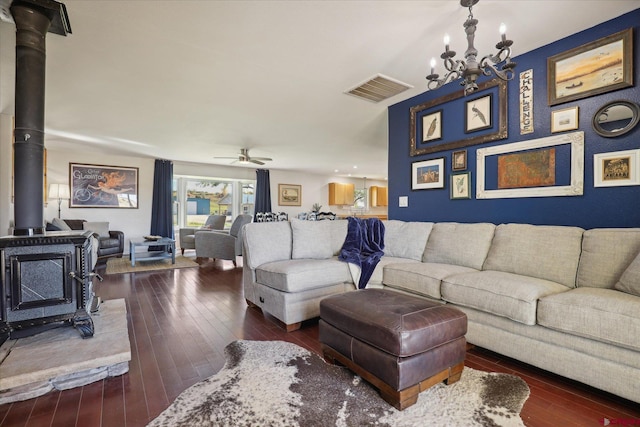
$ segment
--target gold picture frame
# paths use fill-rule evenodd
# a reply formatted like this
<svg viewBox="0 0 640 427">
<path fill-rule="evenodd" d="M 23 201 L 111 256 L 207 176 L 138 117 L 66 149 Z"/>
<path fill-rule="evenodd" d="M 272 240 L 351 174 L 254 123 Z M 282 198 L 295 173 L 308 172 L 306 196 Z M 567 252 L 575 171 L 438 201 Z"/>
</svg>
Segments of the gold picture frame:
<svg viewBox="0 0 640 427">
<path fill-rule="evenodd" d="M 547 78 L 548 102 L 549 106 L 564 103 L 623 88 L 633 86 L 633 29 L 630 28 L 547 58 Z"/>
<path fill-rule="evenodd" d="M 579 126 L 579 106 L 571 107 L 553 111 L 551 113 L 551 133 L 555 133 L 567 131 L 572 130 L 577 130 Z"/>
<path fill-rule="evenodd" d="M 278 184 L 278 205 L 283 206 L 301 206 L 302 194 L 302 186 L 293 184 Z"/>
</svg>

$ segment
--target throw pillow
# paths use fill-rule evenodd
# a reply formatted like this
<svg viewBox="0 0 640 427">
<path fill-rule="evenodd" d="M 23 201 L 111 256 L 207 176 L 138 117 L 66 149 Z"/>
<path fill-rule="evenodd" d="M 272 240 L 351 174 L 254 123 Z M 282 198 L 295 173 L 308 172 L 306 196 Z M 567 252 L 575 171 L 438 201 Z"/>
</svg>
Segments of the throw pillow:
<svg viewBox="0 0 640 427">
<path fill-rule="evenodd" d="M 51 223 L 52 222 L 48 222 L 47 221 L 45 230 L 48 231 L 61 231 L 60 228 L 59 228 Z"/>
<path fill-rule="evenodd" d="M 613 287 L 617 290 L 635 295 L 640 296 L 640 252 L 627 268 L 622 275 L 619 280 Z"/>
<path fill-rule="evenodd" d="M 89 230 L 95 233 L 100 237 L 110 237 L 109 230 L 109 222 L 86 222 L 82 225 L 84 230 Z"/>
<path fill-rule="evenodd" d="M 65 231 L 70 231 L 72 230 L 70 226 L 64 221 L 59 218 L 55 218 L 52 220 L 52 224 L 60 230 Z"/>
<path fill-rule="evenodd" d="M 325 221 L 308 221 L 293 219 L 291 223 L 292 233 L 292 259 L 327 259 L 332 257 L 331 236 L 331 231 L 329 222 Z"/>
</svg>

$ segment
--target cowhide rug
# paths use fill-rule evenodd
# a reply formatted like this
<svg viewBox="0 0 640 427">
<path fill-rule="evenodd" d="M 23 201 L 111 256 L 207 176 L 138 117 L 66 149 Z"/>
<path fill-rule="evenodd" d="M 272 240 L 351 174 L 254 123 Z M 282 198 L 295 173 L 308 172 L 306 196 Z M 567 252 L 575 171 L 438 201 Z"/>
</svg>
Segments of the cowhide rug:
<svg viewBox="0 0 640 427">
<path fill-rule="evenodd" d="M 508 374 L 488 373 L 465 368 L 461 380 L 449 386 L 439 384 L 421 393 L 417 403 L 403 411 L 399 411 L 387 404 L 369 384 L 346 369 L 328 364 L 319 356 L 291 343 L 280 341 L 236 341 L 225 347 L 226 363 L 222 370 L 208 379 L 194 385 L 179 395 L 172 405 L 151 422 L 149 426 L 361 426 L 367 425 L 386 426 L 524 426 L 519 413 L 530 392 L 527 385 L 521 378 Z"/>
</svg>

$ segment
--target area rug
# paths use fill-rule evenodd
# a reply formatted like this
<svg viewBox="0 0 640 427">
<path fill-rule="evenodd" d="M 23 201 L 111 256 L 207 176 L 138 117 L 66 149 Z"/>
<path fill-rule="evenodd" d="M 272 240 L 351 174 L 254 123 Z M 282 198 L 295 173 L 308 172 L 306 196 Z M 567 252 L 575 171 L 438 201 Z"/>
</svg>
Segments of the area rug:
<svg viewBox="0 0 640 427">
<path fill-rule="evenodd" d="M 485 426 L 524 426 L 519 413 L 529 394 L 529 388 L 523 380 L 513 375 L 482 372 L 465 367 L 461 380 L 449 386 L 439 384 L 421 393 L 417 403 L 403 411 L 399 411 L 387 404 L 369 384 L 346 369 L 328 364 L 319 356 L 293 344 L 281 341 L 235 341 L 225 348 L 226 362 L 222 370 L 213 376 L 192 386 L 179 395 L 167 409 L 151 422 L 149 426 L 360 426 L 368 425 L 385 426 L 426 426 L 430 425 Z"/>
<path fill-rule="evenodd" d="M 176 256 L 175 260 L 175 264 L 171 264 L 171 259 L 167 259 L 144 261 L 136 261 L 136 266 L 132 268 L 130 259 L 126 256 L 121 258 L 112 258 L 107 261 L 106 274 L 113 274 L 139 272 L 168 269 L 195 267 L 200 265 L 193 260 L 182 256 Z"/>
</svg>

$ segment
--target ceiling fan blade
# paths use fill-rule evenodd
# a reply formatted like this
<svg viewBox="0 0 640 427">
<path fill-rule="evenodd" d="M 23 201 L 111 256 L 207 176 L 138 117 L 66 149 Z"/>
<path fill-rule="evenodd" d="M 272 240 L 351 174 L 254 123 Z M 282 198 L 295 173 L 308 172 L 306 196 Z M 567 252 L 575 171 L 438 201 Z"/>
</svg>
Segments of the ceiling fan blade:
<svg viewBox="0 0 640 427">
<path fill-rule="evenodd" d="M 270 161 L 274 160 L 272 158 L 260 157 L 252 157 L 250 158 L 254 160 L 266 161 Z"/>
<path fill-rule="evenodd" d="M 262 165 L 266 164 L 265 163 L 258 160 L 255 159 L 257 158 L 251 158 L 249 161 L 255 164 Z"/>
<path fill-rule="evenodd" d="M 238 158 L 237 156 L 231 157 L 223 157 L 215 156 L 212 158 L 217 159 L 233 159 L 237 160 Z"/>
</svg>

